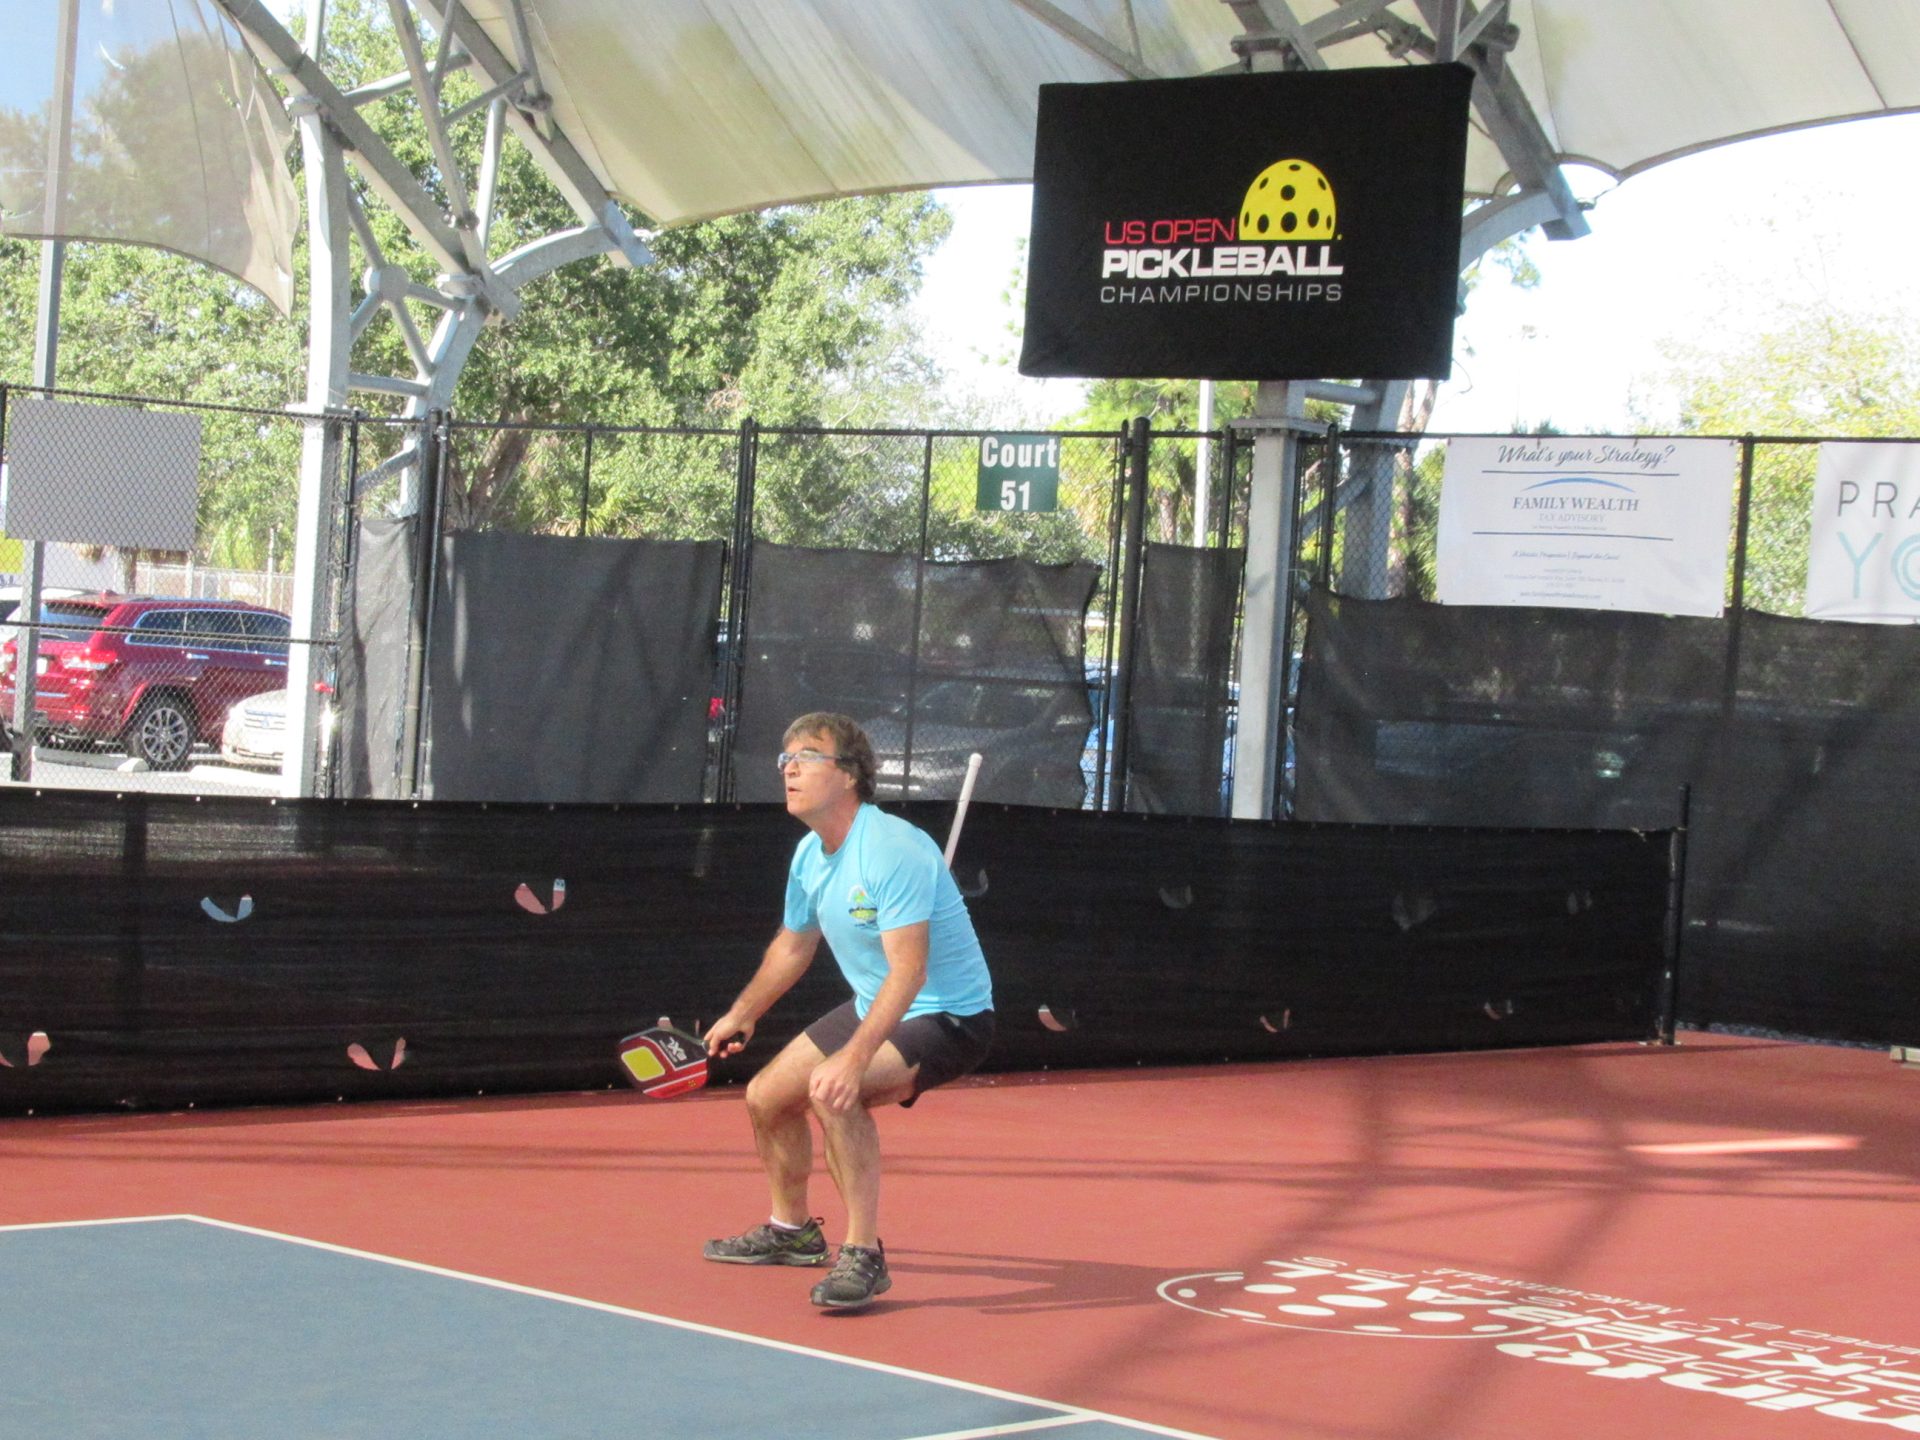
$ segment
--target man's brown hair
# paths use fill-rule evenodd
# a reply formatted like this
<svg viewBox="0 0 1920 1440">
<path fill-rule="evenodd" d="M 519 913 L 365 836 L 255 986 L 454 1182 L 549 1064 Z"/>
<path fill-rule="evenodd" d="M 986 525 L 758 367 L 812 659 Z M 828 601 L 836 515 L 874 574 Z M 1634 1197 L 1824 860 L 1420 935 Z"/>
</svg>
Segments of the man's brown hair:
<svg viewBox="0 0 1920 1440">
<path fill-rule="evenodd" d="M 786 729 L 781 745 L 787 750 L 798 737 L 818 735 L 832 741 L 838 763 L 855 777 L 858 797 L 864 802 L 874 799 L 877 765 L 870 740 L 859 724 L 847 715 L 830 712 L 812 712 L 796 718 Z"/>
</svg>

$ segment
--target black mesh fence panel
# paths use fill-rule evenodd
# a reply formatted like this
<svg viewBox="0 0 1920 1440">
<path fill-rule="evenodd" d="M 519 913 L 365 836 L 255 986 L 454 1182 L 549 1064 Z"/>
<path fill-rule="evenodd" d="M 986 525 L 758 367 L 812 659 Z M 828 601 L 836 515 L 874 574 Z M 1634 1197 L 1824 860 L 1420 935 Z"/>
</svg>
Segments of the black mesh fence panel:
<svg viewBox="0 0 1920 1440">
<path fill-rule="evenodd" d="M 779 913 L 786 867 L 800 829 L 780 806 L 503 806 L 349 801 L 254 802 L 162 796 L 0 791 L 0 864 L 8 878 L 8 941 L 0 958 L 0 1113 L 613 1087 L 618 1038 L 663 1015 L 698 1031 L 750 976 Z M 956 861 L 994 978 L 999 1035 L 990 1069 L 1188 1062 L 1650 1038 L 1656 1031 L 1667 916 L 1666 835 L 1379 830 L 1083 814 L 981 804 L 971 811 Z M 825 955 L 759 1026 L 751 1051 L 716 1068 L 721 1081 L 741 1079 L 847 991 Z M 908 818 L 939 835 L 951 805 L 907 805 Z"/>
<path fill-rule="evenodd" d="M 1679 823 L 1682 786 L 1702 779 L 1718 730 L 1725 685 L 1724 623 L 1624 613 L 1438 606 L 1409 600 L 1358 600 L 1315 589 L 1306 602 L 1307 631 L 1295 731 L 1298 759 L 1295 812 L 1301 819 L 1409 823 L 1659 828 Z"/>
<path fill-rule="evenodd" d="M 720 593 L 723 548 L 716 542 L 588 539 L 567 536 L 455 533 L 441 538 L 430 633 L 428 771 L 436 798 L 576 802 L 700 800 L 705 772 L 712 668 L 712 624 Z"/>
<path fill-rule="evenodd" d="M 1915 879 L 1898 812 L 1911 788 L 1920 656 L 1912 628 L 1798 619 L 1804 606 L 1817 443 L 1747 441 L 1751 482 L 1729 522 L 1727 615 L 1713 619 L 1554 608 L 1441 606 L 1430 602 L 1444 455 L 1440 442 L 1342 436 L 1332 485 L 1304 493 L 1299 573 L 1323 584 L 1300 605 L 1305 653 L 1295 710 L 1298 816 L 1346 821 L 1655 827 L 1674 824 L 1684 795 L 1691 809 L 1679 1014 L 1691 1023 L 1743 1025 L 1839 1040 L 1907 1043 L 1920 1029 L 1920 983 L 1907 963 L 1920 937 L 1906 901 Z"/>
<path fill-rule="evenodd" d="M 340 738 L 337 791 L 351 798 L 397 798 L 406 793 L 405 710 L 407 702 L 410 624 L 419 532 L 416 520 L 378 518 L 363 523 L 358 532 L 339 656 L 337 691 Z"/>
<path fill-rule="evenodd" d="M 1230 736 L 1234 621 L 1242 582 L 1243 552 L 1236 549 L 1195 549 L 1187 546 L 1154 544 L 1147 546 L 1141 589 L 1141 612 L 1130 695 L 1131 722 L 1127 808 L 1150 813 L 1217 815 L 1225 813 L 1230 793 Z"/>
<path fill-rule="evenodd" d="M 1686 963 L 1681 972 L 1683 1016 L 1703 1021 L 1748 1025 L 1847 1040 L 1906 1044 L 1920 1033 L 1920 914 L 1913 903 L 1920 872 L 1908 835 L 1912 795 L 1920 792 L 1920 764 L 1913 739 L 1920 734 L 1920 634 L 1911 626 L 1852 625 L 1748 614 L 1739 633 L 1738 701 L 1696 795 L 1688 871 Z"/>
<path fill-rule="evenodd" d="M 1086 796 L 1082 762 L 1092 724 L 1084 674 L 1084 626 L 1097 573 L 1089 562 L 1043 565 L 1019 559 L 927 563 L 909 554 L 804 549 L 757 542 L 752 553 L 752 605 L 744 635 L 745 663 L 737 740 L 736 797 L 770 801 L 782 793 L 772 762 L 787 723 L 802 714 L 821 710 L 847 714 L 861 722 L 875 745 L 880 799 L 957 797 L 972 752 L 984 756 L 975 792 L 982 799 L 1079 808 Z"/>
</svg>

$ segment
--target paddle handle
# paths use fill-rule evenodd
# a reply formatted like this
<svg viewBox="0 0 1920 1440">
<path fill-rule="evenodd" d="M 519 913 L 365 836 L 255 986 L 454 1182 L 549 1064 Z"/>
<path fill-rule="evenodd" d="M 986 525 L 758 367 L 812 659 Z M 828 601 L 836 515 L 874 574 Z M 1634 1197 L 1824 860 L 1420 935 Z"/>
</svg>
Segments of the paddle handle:
<svg viewBox="0 0 1920 1440">
<path fill-rule="evenodd" d="M 979 751 L 969 755 L 968 765 L 962 786 L 955 815 L 951 825 L 944 852 L 944 860 L 947 867 L 951 867 L 966 812 L 983 759 Z"/>
</svg>

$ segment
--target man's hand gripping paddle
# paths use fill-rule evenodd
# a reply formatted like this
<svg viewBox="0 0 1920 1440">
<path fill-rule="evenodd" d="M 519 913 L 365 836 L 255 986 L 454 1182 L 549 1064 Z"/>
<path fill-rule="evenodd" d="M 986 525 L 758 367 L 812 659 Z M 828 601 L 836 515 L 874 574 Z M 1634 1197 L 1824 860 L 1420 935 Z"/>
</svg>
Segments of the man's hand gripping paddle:
<svg viewBox="0 0 1920 1440">
<path fill-rule="evenodd" d="M 706 1086 L 709 1076 L 709 1052 L 700 1039 L 671 1025 L 669 1018 L 662 1016 L 657 1025 L 625 1037 L 619 1043 L 618 1052 L 623 1076 L 647 1098 L 668 1099 L 687 1094 Z M 961 828 L 983 757 L 976 752 L 971 756 L 943 857 L 950 868 Z M 737 1048 L 730 1040 L 721 1053 L 730 1054 Z"/>
</svg>

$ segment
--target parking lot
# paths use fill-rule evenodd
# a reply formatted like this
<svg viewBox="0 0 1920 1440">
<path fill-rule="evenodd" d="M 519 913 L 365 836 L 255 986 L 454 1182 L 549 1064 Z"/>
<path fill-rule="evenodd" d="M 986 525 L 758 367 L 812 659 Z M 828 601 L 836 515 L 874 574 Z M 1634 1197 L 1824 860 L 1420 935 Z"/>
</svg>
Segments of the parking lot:
<svg viewBox="0 0 1920 1440">
<path fill-rule="evenodd" d="M 31 781 L 19 782 L 11 779 L 11 764 L 0 754 L 0 785 L 13 786 L 186 794 L 202 793 L 272 796 L 280 794 L 280 775 L 272 770 L 251 770 L 222 764 L 211 749 L 197 754 L 185 769 L 163 772 L 149 770 L 124 754 L 73 751 L 35 747 Z"/>
</svg>

